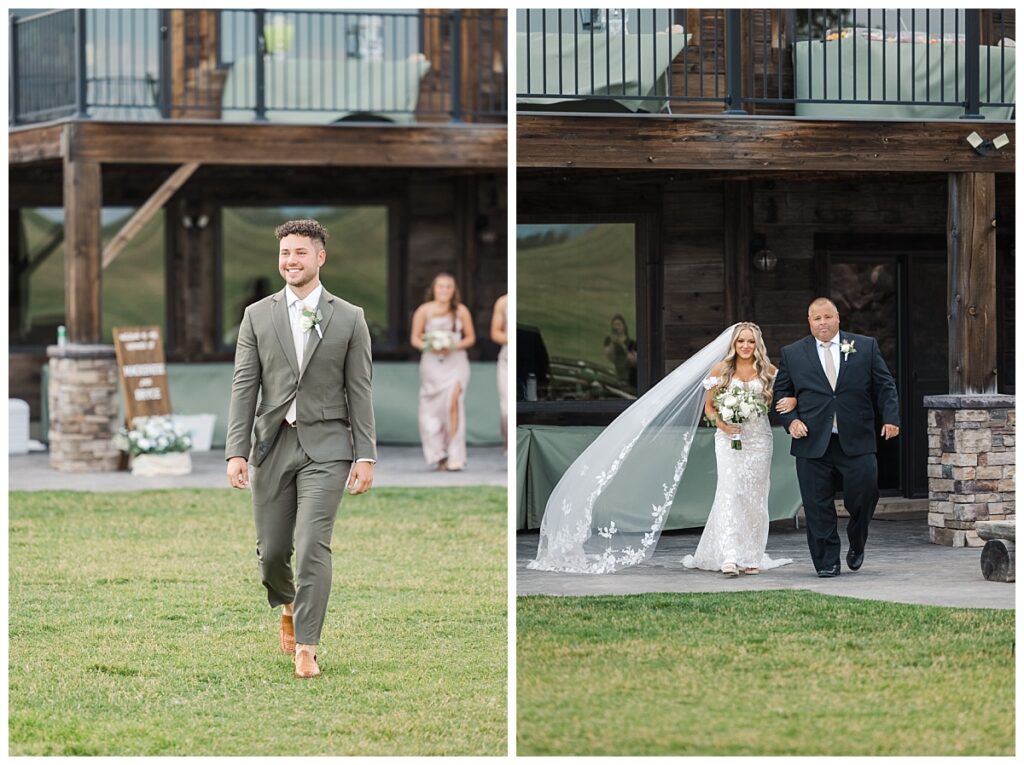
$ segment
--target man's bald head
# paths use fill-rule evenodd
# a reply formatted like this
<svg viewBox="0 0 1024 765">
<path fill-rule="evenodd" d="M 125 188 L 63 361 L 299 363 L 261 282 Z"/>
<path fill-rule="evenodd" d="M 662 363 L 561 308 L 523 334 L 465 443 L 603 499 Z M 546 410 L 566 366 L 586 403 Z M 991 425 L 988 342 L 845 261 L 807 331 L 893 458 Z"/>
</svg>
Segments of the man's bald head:
<svg viewBox="0 0 1024 765">
<path fill-rule="evenodd" d="M 826 297 L 818 297 L 813 300 L 809 306 L 808 311 L 809 316 L 815 309 L 819 309 L 826 306 L 830 307 L 838 316 L 838 310 L 833 301 Z"/>
</svg>

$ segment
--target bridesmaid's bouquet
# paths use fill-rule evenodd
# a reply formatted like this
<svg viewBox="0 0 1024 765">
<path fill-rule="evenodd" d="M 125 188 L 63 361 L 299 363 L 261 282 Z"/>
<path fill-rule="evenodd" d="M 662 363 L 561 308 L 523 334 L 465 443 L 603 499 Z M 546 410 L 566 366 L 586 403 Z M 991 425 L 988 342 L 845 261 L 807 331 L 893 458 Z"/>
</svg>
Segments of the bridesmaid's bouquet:
<svg viewBox="0 0 1024 765">
<path fill-rule="evenodd" d="M 722 420 L 733 425 L 740 425 L 754 420 L 768 412 L 768 405 L 762 394 L 758 391 L 732 387 L 721 391 L 714 395 L 712 401 L 715 408 Z M 743 448 L 740 434 L 734 434 L 732 438 L 732 448 L 739 451 Z"/>
<path fill-rule="evenodd" d="M 421 339 L 421 351 L 437 352 L 454 349 L 456 343 L 453 333 L 443 330 L 434 330 L 424 333 Z"/>
</svg>

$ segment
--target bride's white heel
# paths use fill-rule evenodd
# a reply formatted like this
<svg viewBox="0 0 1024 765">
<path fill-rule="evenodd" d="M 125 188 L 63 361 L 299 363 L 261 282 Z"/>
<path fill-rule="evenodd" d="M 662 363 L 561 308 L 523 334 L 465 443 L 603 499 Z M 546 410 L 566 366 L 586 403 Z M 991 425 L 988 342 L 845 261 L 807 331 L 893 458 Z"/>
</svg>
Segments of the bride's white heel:
<svg viewBox="0 0 1024 765">
<path fill-rule="evenodd" d="M 725 563 L 721 569 L 722 573 L 728 577 L 737 577 L 739 573 L 737 566 L 733 563 Z"/>
</svg>

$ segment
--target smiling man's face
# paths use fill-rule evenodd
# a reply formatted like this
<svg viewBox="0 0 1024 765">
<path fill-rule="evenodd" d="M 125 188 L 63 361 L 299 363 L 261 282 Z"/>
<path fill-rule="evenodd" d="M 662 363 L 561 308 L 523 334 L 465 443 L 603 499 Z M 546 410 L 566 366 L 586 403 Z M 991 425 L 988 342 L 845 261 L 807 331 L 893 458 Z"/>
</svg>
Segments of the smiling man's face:
<svg viewBox="0 0 1024 765">
<path fill-rule="evenodd" d="M 319 270 L 326 260 L 326 253 L 318 243 L 308 237 L 291 234 L 280 239 L 279 250 L 279 270 L 286 283 L 294 289 L 301 289 L 318 279 Z"/>
</svg>

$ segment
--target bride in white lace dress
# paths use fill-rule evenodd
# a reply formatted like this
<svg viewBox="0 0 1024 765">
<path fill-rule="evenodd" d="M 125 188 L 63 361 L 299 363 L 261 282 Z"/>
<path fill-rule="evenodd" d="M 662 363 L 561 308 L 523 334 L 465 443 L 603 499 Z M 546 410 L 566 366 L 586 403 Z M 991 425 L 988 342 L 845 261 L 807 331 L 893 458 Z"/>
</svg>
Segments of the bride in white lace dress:
<svg viewBox="0 0 1024 765">
<path fill-rule="evenodd" d="M 770 407 L 776 369 L 769 361 L 759 328 L 750 322 L 736 325 L 728 355 L 712 369 L 709 377 L 704 380 L 706 417 L 716 423 L 715 448 L 718 481 L 714 502 L 695 554 L 686 556 L 682 562 L 685 567 L 719 571 L 728 576 L 751 574 L 790 563 L 791 559 L 772 559 L 766 553 L 769 521 L 768 502 L 774 436 L 766 415 L 738 426 L 727 423 L 718 416 L 712 398 L 720 391 L 732 389 L 752 390 L 763 396 Z M 776 409 L 785 413 L 795 407 L 795 398 L 781 399 Z M 731 442 L 737 433 L 741 436 L 742 449 L 734 449 Z"/>
<path fill-rule="evenodd" d="M 730 383 L 756 379 L 769 398 L 774 372 L 766 356 L 758 327 L 742 322 L 729 327 L 675 369 L 620 414 L 571 464 L 548 497 L 541 525 L 537 556 L 526 568 L 577 574 L 607 574 L 645 562 L 653 556 L 685 469 L 702 412 L 709 400 L 703 383 L 717 367 L 716 377 L 727 377 Z M 719 494 L 695 560 L 718 571 L 728 562 L 745 569 L 764 568 L 783 563 L 764 559 L 768 519 L 767 498 L 772 439 L 766 416 L 744 427 L 744 449 L 719 456 Z M 734 560 L 719 560 L 719 548 L 728 549 L 732 543 L 718 541 L 740 536 L 750 538 L 743 544 L 759 551 L 757 556 L 734 554 Z M 786 399 L 779 407 L 795 408 L 795 399 Z M 718 363 L 736 357 L 729 369 Z"/>
</svg>

